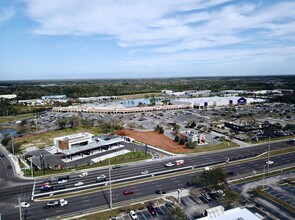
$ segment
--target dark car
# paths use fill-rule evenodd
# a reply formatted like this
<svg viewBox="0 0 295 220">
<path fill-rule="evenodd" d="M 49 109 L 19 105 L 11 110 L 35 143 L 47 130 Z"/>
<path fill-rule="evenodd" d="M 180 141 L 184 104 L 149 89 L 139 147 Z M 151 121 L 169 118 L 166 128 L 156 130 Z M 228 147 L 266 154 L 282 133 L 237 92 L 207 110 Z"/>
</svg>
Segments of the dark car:
<svg viewBox="0 0 295 220">
<path fill-rule="evenodd" d="M 67 174 L 66 176 L 59 177 L 58 180 L 59 181 L 71 179 L 70 178 Z"/>
<path fill-rule="evenodd" d="M 49 185 L 44 185 L 46 186 L 42 186 L 40 189 L 41 192 L 48 192 L 54 190 L 53 186 Z"/>
<path fill-rule="evenodd" d="M 133 191 L 131 190 L 126 190 L 122 193 L 125 195 L 133 194 Z"/>
<path fill-rule="evenodd" d="M 111 168 L 113 169 L 117 169 L 122 167 L 119 165 L 115 165 Z"/>
<path fill-rule="evenodd" d="M 54 190 L 58 190 L 65 189 L 65 185 L 56 185 L 58 186 L 54 187 Z"/>
<path fill-rule="evenodd" d="M 236 173 L 232 171 L 228 171 L 227 174 L 228 176 L 232 176 Z"/>
<path fill-rule="evenodd" d="M 159 189 L 154 192 L 157 194 L 166 194 L 166 192 L 162 190 Z"/>
<path fill-rule="evenodd" d="M 147 207 L 148 212 L 149 211 L 151 215 L 155 215 L 156 214 L 156 210 L 153 206 L 152 204 L 148 204 Z"/>
<path fill-rule="evenodd" d="M 0 152 L 0 157 L 4 157 L 4 154 Z"/>
<path fill-rule="evenodd" d="M 12 168 L 9 164 L 7 167 L 7 169 L 11 169 Z"/>
</svg>

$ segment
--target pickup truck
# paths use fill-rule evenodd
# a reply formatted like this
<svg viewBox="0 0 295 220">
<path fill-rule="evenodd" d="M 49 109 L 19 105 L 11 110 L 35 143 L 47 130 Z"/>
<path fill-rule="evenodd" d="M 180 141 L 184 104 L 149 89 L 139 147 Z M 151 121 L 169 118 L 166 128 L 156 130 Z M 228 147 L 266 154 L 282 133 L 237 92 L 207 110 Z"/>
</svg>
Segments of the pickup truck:
<svg viewBox="0 0 295 220">
<path fill-rule="evenodd" d="M 55 207 L 60 207 L 67 206 L 68 204 L 67 200 L 63 199 L 61 199 L 59 200 L 46 202 L 48 203 L 43 207 L 47 209 L 49 208 L 51 209 Z"/>
</svg>

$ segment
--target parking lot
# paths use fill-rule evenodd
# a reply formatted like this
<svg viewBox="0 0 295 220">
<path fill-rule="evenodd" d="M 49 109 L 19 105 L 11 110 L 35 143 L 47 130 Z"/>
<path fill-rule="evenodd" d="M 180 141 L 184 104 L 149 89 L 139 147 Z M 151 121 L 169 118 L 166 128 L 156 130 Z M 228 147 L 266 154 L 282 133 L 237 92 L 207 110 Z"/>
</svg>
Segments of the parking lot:
<svg viewBox="0 0 295 220">
<path fill-rule="evenodd" d="M 138 220 L 146 220 L 150 219 L 157 220 L 164 220 L 165 218 L 165 216 L 170 209 L 174 207 L 173 206 L 171 203 L 166 203 L 166 204 L 159 206 L 155 207 L 156 213 L 157 214 L 153 215 L 146 209 L 142 210 L 140 210 L 136 212 Z M 127 214 L 120 217 L 117 217 L 117 220 L 132 220 L 132 219 L 129 214 Z M 189 220 L 189 218 L 187 219 Z"/>
<path fill-rule="evenodd" d="M 266 190 L 265 191 L 269 194 L 286 203 L 294 207 L 295 207 L 295 203 L 294 199 L 290 198 L 290 197 L 285 195 L 282 193 L 277 191 L 270 187 L 271 188 L 269 188 Z"/>
</svg>

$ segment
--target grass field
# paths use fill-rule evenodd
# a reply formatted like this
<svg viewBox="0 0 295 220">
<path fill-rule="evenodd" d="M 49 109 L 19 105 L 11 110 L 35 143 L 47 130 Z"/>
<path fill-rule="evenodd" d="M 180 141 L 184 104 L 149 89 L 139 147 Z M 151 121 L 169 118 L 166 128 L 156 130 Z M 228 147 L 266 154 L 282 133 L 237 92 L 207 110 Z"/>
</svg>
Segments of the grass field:
<svg viewBox="0 0 295 220">
<path fill-rule="evenodd" d="M 228 148 L 238 147 L 239 145 L 233 142 L 226 140 L 224 140 L 221 144 L 215 145 L 210 145 L 198 146 L 194 149 L 190 151 L 190 153 L 207 152 L 209 151 L 220 150 Z"/>
<path fill-rule="evenodd" d="M 35 147 L 41 148 L 47 146 L 52 146 L 53 144 L 53 138 L 77 133 L 86 132 L 93 133 L 91 134 L 97 135 L 101 133 L 101 129 L 97 127 L 88 128 L 78 127 L 74 129 L 68 128 L 61 130 L 55 130 L 41 133 L 37 134 L 22 136 L 24 137 L 20 137 L 13 139 L 17 142 L 23 143 L 22 144 L 22 148 L 30 147 L 34 146 Z"/>
<path fill-rule="evenodd" d="M 0 120 L 0 124 L 3 124 L 8 123 L 12 121 L 18 120 L 22 120 L 28 118 L 34 117 L 35 114 L 33 113 L 29 113 L 31 114 L 26 114 L 14 116 L 1 117 Z"/>
</svg>

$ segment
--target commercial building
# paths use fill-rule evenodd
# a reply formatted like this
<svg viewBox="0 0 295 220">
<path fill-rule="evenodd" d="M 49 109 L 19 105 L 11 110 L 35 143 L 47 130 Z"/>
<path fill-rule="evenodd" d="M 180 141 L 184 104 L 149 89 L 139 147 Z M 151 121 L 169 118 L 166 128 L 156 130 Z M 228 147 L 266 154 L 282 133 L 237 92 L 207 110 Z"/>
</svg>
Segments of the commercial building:
<svg viewBox="0 0 295 220">
<path fill-rule="evenodd" d="M 101 96 L 97 97 L 81 97 L 77 99 L 81 102 L 94 102 L 103 101 L 116 100 L 117 98 L 117 96 Z"/>
<path fill-rule="evenodd" d="M 0 95 L 0 100 L 1 98 L 4 99 L 13 99 L 17 97 L 17 95 L 15 94 L 8 94 L 6 95 Z"/>
<path fill-rule="evenodd" d="M 205 211 L 206 217 L 200 218 L 197 220 L 260 220 L 263 218 L 261 218 L 250 211 L 246 208 L 239 207 L 228 210 L 225 211 L 223 206 L 219 206 L 215 207 L 208 209 Z"/>
<path fill-rule="evenodd" d="M 94 135 L 87 132 L 82 132 L 84 133 L 73 134 L 71 135 L 54 138 L 54 146 L 62 150 L 68 150 L 73 148 L 74 147 L 84 146 L 89 144 L 93 142 L 93 139 Z"/>
<path fill-rule="evenodd" d="M 199 90 L 201 91 L 193 90 L 188 90 L 190 91 L 185 91 L 185 94 L 189 97 L 202 97 L 209 96 L 211 94 L 211 90 Z"/>
<path fill-rule="evenodd" d="M 49 96 L 42 96 L 41 98 L 45 100 L 55 100 L 66 99 L 67 98 L 66 95 L 53 95 Z"/>
</svg>

